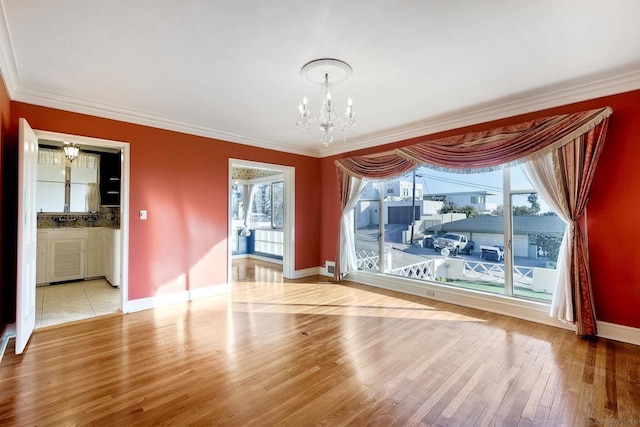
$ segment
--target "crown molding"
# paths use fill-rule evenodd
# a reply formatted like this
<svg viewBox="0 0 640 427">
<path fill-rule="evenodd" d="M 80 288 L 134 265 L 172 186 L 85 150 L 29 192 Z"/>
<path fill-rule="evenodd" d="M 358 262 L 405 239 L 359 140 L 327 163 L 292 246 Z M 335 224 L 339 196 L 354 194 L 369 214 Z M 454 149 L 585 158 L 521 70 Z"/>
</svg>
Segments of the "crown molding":
<svg viewBox="0 0 640 427">
<path fill-rule="evenodd" d="M 629 91 L 640 89 L 640 70 L 563 89 L 534 94 L 517 99 L 513 99 L 462 112 L 451 113 L 436 119 L 424 121 L 416 124 L 395 128 L 353 139 L 348 139 L 346 143 L 337 143 L 327 148 L 321 147 L 313 148 L 227 132 L 208 127 L 119 107 L 61 95 L 44 91 L 27 90 L 14 86 L 17 79 L 4 77 L 12 100 L 36 105 L 143 125 L 240 144 L 318 158 L 322 158 L 400 141 L 408 139 L 545 109 Z M 0 60 L 7 60 L 4 54 Z"/>
<path fill-rule="evenodd" d="M 204 126 L 115 106 L 38 90 L 27 90 L 20 88 L 14 88 L 11 100 L 78 113 L 90 115 L 163 129 L 235 143 L 313 157 L 317 157 L 318 150 L 302 146 L 288 144 L 277 141 L 243 135 L 227 132 Z"/>
<path fill-rule="evenodd" d="M 17 66 L 15 60 L 15 53 L 12 40 L 10 34 L 8 24 L 6 20 L 4 1 L 0 1 L 0 73 L 1 73 L 10 98 L 13 99 L 13 96 L 16 90 L 20 85 L 19 75 L 17 70 Z"/>
<path fill-rule="evenodd" d="M 536 93 L 514 99 L 500 101 L 464 111 L 450 113 L 437 119 L 428 120 L 415 124 L 392 129 L 362 137 L 348 140 L 348 147 L 341 145 L 335 145 L 321 151 L 321 157 L 327 157 L 377 146 L 467 126 L 482 123 L 573 103 L 640 89 L 640 70 L 639 70 L 566 88 Z"/>
</svg>

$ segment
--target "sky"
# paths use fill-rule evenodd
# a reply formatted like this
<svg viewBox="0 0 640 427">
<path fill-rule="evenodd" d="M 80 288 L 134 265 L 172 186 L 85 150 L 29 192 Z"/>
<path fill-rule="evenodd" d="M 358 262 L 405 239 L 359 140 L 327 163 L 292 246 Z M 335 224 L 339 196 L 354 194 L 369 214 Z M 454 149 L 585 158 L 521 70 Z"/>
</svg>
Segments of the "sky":
<svg viewBox="0 0 640 427">
<path fill-rule="evenodd" d="M 501 169 L 497 171 L 473 174 L 462 174 L 450 173 L 438 171 L 424 167 L 419 167 L 416 172 L 416 183 L 422 184 L 423 188 L 424 194 L 452 192 L 464 192 L 482 190 L 486 190 L 497 195 L 487 197 L 487 202 L 499 205 L 503 205 L 503 173 Z M 525 176 L 520 166 L 511 167 L 511 185 L 512 191 L 521 190 L 532 190 L 533 187 Z M 522 205 L 529 206 L 526 195 L 514 198 L 514 205 Z M 538 198 L 541 205 L 541 213 L 551 210 L 546 203 Z M 406 177 L 412 179 L 411 174 Z"/>
</svg>

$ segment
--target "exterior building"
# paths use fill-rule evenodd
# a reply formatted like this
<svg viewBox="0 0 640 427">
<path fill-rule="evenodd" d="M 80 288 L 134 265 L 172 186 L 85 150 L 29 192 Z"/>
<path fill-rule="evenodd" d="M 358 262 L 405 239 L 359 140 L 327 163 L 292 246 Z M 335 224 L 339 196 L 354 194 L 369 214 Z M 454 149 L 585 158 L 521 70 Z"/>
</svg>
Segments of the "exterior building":
<svg viewBox="0 0 640 427">
<path fill-rule="evenodd" d="M 426 194 L 425 199 L 442 201 L 445 204 L 450 204 L 459 207 L 468 206 L 472 206 L 481 214 L 489 214 L 498 207 L 498 203 L 486 201 L 492 197 L 496 197 L 497 193 L 490 192 L 485 190 L 479 190 L 481 191 L 463 192 L 437 193 Z"/>
<path fill-rule="evenodd" d="M 385 198 L 394 198 L 399 197 L 404 200 L 407 199 L 411 199 L 413 196 L 413 182 L 409 180 L 399 179 L 385 182 L 384 191 L 385 189 Z M 422 201 L 423 195 L 423 185 L 420 183 L 416 183 L 415 188 L 415 198 Z"/>
</svg>

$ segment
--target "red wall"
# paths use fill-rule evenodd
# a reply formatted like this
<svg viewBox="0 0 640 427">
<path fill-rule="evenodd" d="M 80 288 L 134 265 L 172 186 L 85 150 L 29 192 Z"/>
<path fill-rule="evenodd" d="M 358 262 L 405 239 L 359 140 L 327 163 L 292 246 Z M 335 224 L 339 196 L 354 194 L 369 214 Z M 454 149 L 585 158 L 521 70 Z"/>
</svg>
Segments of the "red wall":
<svg viewBox="0 0 640 427">
<path fill-rule="evenodd" d="M 0 179 L 2 179 L 5 169 L 3 164 L 5 157 L 3 153 L 5 150 L 5 139 L 10 121 L 10 101 L 2 78 L 0 78 Z M 13 321 L 11 314 L 11 310 L 4 310 L 4 301 L 10 301 L 5 296 L 1 289 L 0 291 L 0 331 L 3 331 L 6 324 Z M 2 185 L 0 185 L 0 225 L 3 224 L 5 217 L 3 214 L 6 208 L 5 199 Z M 5 279 L 3 262 L 0 261 L 0 285 L 6 283 Z M 4 235 L 2 230 L 5 226 L 0 226 L 0 237 L 0 242 L 4 241 Z M 3 260 L 4 258 L 4 250 L 0 244 L 0 260 Z"/>
<path fill-rule="evenodd" d="M 130 143 L 131 160 L 130 193 L 130 230 L 129 299 L 137 299 L 175 291 L 225 283 L 227 279 L 228 158 L 234 158 L 295 167 L 296 225 L 296 270 L 319 266 L 319 246 L 308 242 L 319 242 L 319 159 L 258 148 L 148 127 L 16 102 L 12 102 L 10 134 L 4 144 L 17 145 L 17 124 L 20 117 L 26 118 L 33 129 L 50 131 L 126 142 Z M 10 171 L 9 177 L 5 177 L 4 189 L 15 188 L 15 171 Z M 3 249 L 14 254 L 13 261 L 15 266 L 15 235 Z M 140 209 L 148 209 L 148 220 L 142 221 L 137 218 Z M 11 212 L 15 222 L 15 193 L 9 197 L 13 204 Z M 12 281 L 2 281 L 7 286 L 15 286 L 15 276 Z"/>
<path fill-rule="evenodd" d="M 427 137 L 433 139 L 522 122 L 533 118 L 610 106 L 614 109 L 609 122 L 607 138 L 597 170 L 588 205 L 588 233 L 590 244 L 590 262 L 597 316 L 598 320 L 634 327 L 640 327 L 640 251 L 636 242 L 640 242 L 640 154 L 640 91 L 635 91 L 555 108 L 438 133 Z M 340 156 L 322 159 L 320 168 L 322 185 L 320 199 L 322 224 L 321 259 L 335 260 L 339 216 L 339 207 L 334 160 L 339 157 L 379 152 L 421 141 L 426 137 L 420 137 L 371 149 L 347 153 Z"/>
</svg>

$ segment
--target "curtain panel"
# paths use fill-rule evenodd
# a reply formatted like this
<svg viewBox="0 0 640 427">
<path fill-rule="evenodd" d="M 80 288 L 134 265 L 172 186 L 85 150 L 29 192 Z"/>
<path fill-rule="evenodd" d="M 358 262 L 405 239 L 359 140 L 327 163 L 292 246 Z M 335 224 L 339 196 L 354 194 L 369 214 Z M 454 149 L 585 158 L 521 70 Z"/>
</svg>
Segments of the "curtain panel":
<svg viewBox="0 0 640 427">
<path fill-rule="evenodd" d="M 243 193 L 243 205 L 244 225 L 240 235 L 247 237 L 251 235 L 250 229 L 252 224 L 252 219 L 253 203 L 255 194 L 257 190 L 258 186 L 254 184 L 242 185 Z"/>
<path fill-rule="evenodd" d="M 354 217 L 353 215 L 354 209 L 366 184 L 365 180 L 344 174 L 339 174 L 341 193 L 341 215 L 339 233 L 339 239 L 336 254 L 334 277 L 335 280 L 341 280 L 348 272 L 357 270 L 357 260 L 355 248 L 355 234 L 353 224 Z"/>
<path fill-rule="evenodd" d="M 489 171 L 524 163 L 551 153 L 554 159 L 555 177 L 551 178 L 554 189 L 567 195 L 561 203 L 566 209 L 562 215 L 569 223 L 565 255 L 571 261 L 563 260 L 569 268 L 558 275 L 567 277 L 568 286 L 555 288 L 561 298 L 552 305 L 551 315 L 576 324 L 576 333 L 581 336 L 596 336 L 595 314 L 589 270 L 587 241 L 585 235 L 584 216 L 590 188 L 598 158 L 602 148 L 609 117 L 612 113 L 611 107 L 597 109 L 536 119 L 518 124 L 434 140 L 428 140 L 377 155 L 357 156 L 336 160 L 343 209 L 345 205 L 344 187 L 348 181 L 342 174 L 362 179 L 382 180 L 403 174 L 418 166 L 424 165 L 439 170 L 457 172 L 478 172 Z M 338 257 L 344 248 L 338 247 Z M 349 272 L 341 271 L 341 277 Z"/>
</svg>

